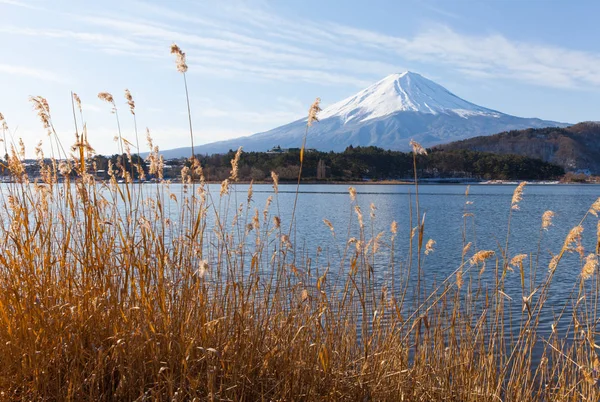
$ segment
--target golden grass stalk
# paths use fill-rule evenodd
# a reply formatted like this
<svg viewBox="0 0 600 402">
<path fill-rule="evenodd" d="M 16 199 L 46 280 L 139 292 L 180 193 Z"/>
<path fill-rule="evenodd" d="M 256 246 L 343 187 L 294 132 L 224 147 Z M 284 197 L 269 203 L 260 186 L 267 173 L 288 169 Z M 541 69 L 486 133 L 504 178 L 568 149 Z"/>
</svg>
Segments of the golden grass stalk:
<svg viewBox="0 0 600 402">
<path fill-rule="evenodd" d="M 0 395 L 2 400 L 355 400 L 516 401 L 599 400 L 597 346 L 592 332 L 599 318 L 595 296 L 600 291 L 598 281 L 590 279 L 598 267 L 598 257 L 592 253 L 585 258 L 580 281 L 564 302 L 565 311 L 550 328 L 544 319 L 564 307 L 546 302 L 554 290 L 551 276 L 532 283 L 530 292 L 522 291 L 522 317 L 503 307 L 518 300 L 499 268 L 475 280 L 463 258 L 480 239 L 464 234 L 462 255 L 453 270 L 435 284 L 425 283 L 436 269 L 432 257 L 426 271 L 411 272 L 408 249 L 418 232 L 419 244 L 427 235 L 420 215 L 418 226 L 398 239 L 398 223 L 392 220 L 389 233 L 350 232 L 337 253 L 327 243 L 302 247 L 281 230 L 280 212 L 270 213 L 271 198 L 267 198 L 261 220 L 252 186 L 241 206 L 233 205 L 229 179 L 222 183 L 221 199 L 214 202 L 202 192 L 179 192 L 167 181 L 145 189 L 142 202 L 135 202 L 142 190 L 128 182 L 118 185 L 110 163 L 111 181 L 104 183 L 82 177 L 63 183 L 52 181 L 29 184 L 16 144 L 8 160 L 13 181 L 2 188 L 0 207 Z M 580 248 L 583 223 L 572 229 L 554 260 L 556 266 L 565 251 Z M 150 139 L 149 171 L 161 175 L 164 160 Z M 476 266 L 492 259 L 498 251 L 482 249 L 466 261 Z M 198 170 L 199 161 L 181 169 L 186 181 Z M 528 254 L 518 254 L 507 263 L 522 266 Z M 351 207 L 356 207 L 356 189 L 349 190 Z M 66 174 L 72 160 L 56 166 Z M 436 245 L 431 239 L 424 246 L 427 255 Z M 278 177 L 273 174 L 273 189 L 277 201 Z M 306 220 L 309 214 L 301 209 L 297 214 Z M 333 222 L 322 220 L 333 234 Z M 424 282 L 416 293 L 415 280 Z M 503 259 L 509 254 L 499 246 Z M 371 207 L 374 229 L 377 219 Z M 359 207 L 353 213 L 363 218 Z"/>
</svg>

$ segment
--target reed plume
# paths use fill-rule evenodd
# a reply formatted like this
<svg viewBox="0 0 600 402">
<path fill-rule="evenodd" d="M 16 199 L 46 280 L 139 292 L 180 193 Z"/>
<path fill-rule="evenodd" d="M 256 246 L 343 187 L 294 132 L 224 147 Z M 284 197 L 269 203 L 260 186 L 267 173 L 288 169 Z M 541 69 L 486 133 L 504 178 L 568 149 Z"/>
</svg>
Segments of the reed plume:
<svg viewBox="0 0 600 402">
<path fill-rule="evenodd" d="M 414 154 L 417 155 L 427 155 L 427 153 L 426 149 L 422 147 L 419 143 L 411 139 L 409 143 L 409 144 L 412 148 Z"/>
<path fill-rule="evenodd" d="M 177 44 L 173 43 L 170 49 L 172 55 L 173 53 L 176 57 L 176 66 L 178 71 L 182 73 L 183 73 L 187 72 L 188 68 L 187 64 L 186 63 L 186 55 Z"/>
<path fill-rule="evenodd" d="M 561 254 L 557 254 L 552 257 L 548 268 L 550 273 L 552 273 L 555 271 L 562 256 Z"/>
<path fill-rule="evenodd" d="M 279 177 L 277 173 L 273 171 L 271 171 L 271 176 L 273 183 L 273 188 L 276 195 L 278 192 Z"/>
<path fill-rule="evenodd" d="M 115 105 L 114 99 L 112 95 L 113 94 L 111 94 L 107 92 L 101 92 L 97 94 L 99 99 L 104 101 L 113 105 L 113 108 Z"/>
<path fill-rule="evenodd" d="M 434 246 L 436 243 L 433 239 L 429 239 L 426 244 L 425 249 L 425 254 L 428 255 L 434 252 Z"/>
<path fill-rule="evenodd" d="M 456 273 L 456 285 L 458 289 L 461 289 L 463 285 L 464 280 L 463 278 L 463 274 L 462 270 L 458 270 Z"/>
<path fill-rule="evenodd" d="M 582 225 L 578 225 L 571 229 L 564 242 L 564 249 L 566 250 L 573 249 L 572 245 L 573 246 L 577 246 L 580 242 L 581 243 L 582 234 L 584 230 L 584 229 Z"/>
<path fill-rule="evenodd" d="M 73 99 L 75 102 L 79 111 L 82 112 L 82 105 L 81 100 L 77 93 L 74 93 L 73 91 L 72 97 L 73 95 Z"/>
<path fill-rule="evenodd" d="M 598 217 L 598 213 L 600 212 L 600 196 L 592 205 L 590 209 L 589 210 L 590 213 L 597 217 Z"/>
<path fill-rule="evenodd" d="M 229 179 L 226 179 L 221 182 L 220 195 L 220 197 L 224 197 L 225 195 L 229 194 L 229 191 L 230 183 Z"/>
<path fill-rule="evenodd" d="M 28 99 L 33 103 L 34 110 L 37 114 L 45 129 L 51 129 L 50 114 L 50 110 L 49 105 L 47 101 L 44 97 L 40 96 L 32 96 Z"/>
<path fill-rule="evenodd" d="M 581 276 L 583 280 L 586 280 L 590 278 L 594 273 L 598 266 L 598 255 L 594 253 L 591 253 L 586 257 L 584 265 L 581 272 Z"/>
<path fill-rule="evenodd" d="M 356 199 L 356 197 L 357 193 L 355 188 L 353 187 L 349 187 L 348 190 L 350 198 L 350 199 L 353 203 Z"/>
<path fill-rule="evenodd" d="M 514 191 L 511 203 L 511 209 L 514 210 L 519 210 L 519 202 L 522 201 L 522 196 L 524 188 L 527 183 L 525 182 L 521 182 L 516 188 Z"/>
<path fill-rule="evenodd" d="M 510 265 L 514 267 L 520 267 L 523 262 L 528 256 L 527 254 L 518 254 L 512 258 L 509 264 Z"/>
<path fill-rule="evenodd" d="M 131 92 L 127 89 L 125 89 L 124 94 L 131 113 L 133 115 L 135 115 L 135 103 L 132 96 Z"/>
<path fill-rule="evenodd" d="M 470 264 L 473 265 L 477 265 L 481 263 L 485 264 L 485 261 L 494 256 L 495 252 L 491 250 L 481 250 L 473 255 L 473 256 L 470 260 Z"/>
<path fill-rule="evenodd" d="M 311 106 L 310 106 L 308 114 L 307 125 L 308 127 L 312 126 L 313 123 L 319 121 L 317 116 L 318 114 L 321 110 L 320 105 L 321 99 L 317 97 Z"/>
<path fill-rule="evenodd" d="M 555 215 L 556 214 L 552 211 L 548 210 L 543 213 L 542 218 L 542 229 L 547 230 L 552 224 L 552 220 Z"/>
<path fill-rule="evenodd" d="M 597 223 L 597 242 L 596 253 L 600 255 L 600 219 Z"/>
<path fill-rule="evenodd" d="M 238 166 L 242 151 L 242 147 L 239 147 L 234 157 L 231 161 L 231 164 L 232 168 L 230 172 L 230 180 L 234 182 L 238 181 L 239 166 Z"/>
</svg>

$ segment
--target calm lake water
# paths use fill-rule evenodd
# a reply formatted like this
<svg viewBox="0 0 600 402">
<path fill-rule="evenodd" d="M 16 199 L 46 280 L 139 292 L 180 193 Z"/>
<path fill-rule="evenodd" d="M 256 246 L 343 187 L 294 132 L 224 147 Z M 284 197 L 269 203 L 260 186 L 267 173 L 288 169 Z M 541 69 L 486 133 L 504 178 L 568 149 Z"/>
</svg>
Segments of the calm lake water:
<svg viewBox="0 0 600 402">
<path fill-rule="evenodd" d="M 461 264 L 465 213 L 470 214 L 466 219 L 466 242 L 474 242 L 467 259 L 477 250 L 493 250 L 500 256 L 500 248 L 505 246 L 512 196 L 516 185 L 497 185 L 471 184 L 468 198 L 464 195 L 467 185 L 449 184 L 428 184 L 419 186 L 420 213 L 425 215 L 424 242 L 431 239 L 435 240 L 434 252 L 423 258 L 424 294 L 453 273 Z M 568 232 L 581 221 L 593 202 L 600 196 L 600 185 L 552 185 L 530 184 L 525 187 L 519 210 L 513 211 L 510 224 L 509 253 L 510 257 L 523 253 L 539 257 L 539 270 L 534 285 L 544 281 L 551 256 L 559 252 Z M 350 237 L 359 237 L 357 216 L 348 193 L 348 185 L 317 184 L 302 184 L 300 190 L 296 215 L 296 224 L 291 236 L 298 258 L 312 257 L 312 270 L 323 272 L 331 262 L 332 274 L 337 271 L 341 255 Z M 391 276 L 389 253 L 390 225 L 395 220 L 398 224 L 398 233 L 394 249 L 395 265 L 408 264 L 410 232 L 417 224 L 415 204 L 416 198 L 414 185 L 382 185 L 360 184 L 355 186 L 357 193 L 356 202 L 362 209 L 368 239 L 380 232 L 384 232 L 381 251 L 373 268 L 377 282 L 390 284 Z M 548 333 L 558 311 L 568 304 L 571 292 L 577 289 L 582 264 L 578 255 L 571 253 L 565 255 L 556 271 L 546 310 L 538 328 L 542 332 Z M 271 216 L 280 215 L 284 231 L 289 227 L 296 189 L 296 185 L 281 185 L 270 209 Z M 508 272 L 504 292 L 514 300 L 507 302 L 510 310 L 520 316 L 522 305 L 522 295 L 519 272 Z M 598 240 L 596 234 L 598 219 L 590 214 L 584 223 L 583 244 L 587 253 L 594 252 Z M 261 215 L 268 197 L 274 195 L 272 185 L 255 185 L 250 215 L 256 207 Z M 491 260 L 483 274 L 474 266 L 469 273 L 470 278 L 490 286 L 495 283 L 494 260 Z M 229 205 L 231 217 L 239 204 L 246 202 L 248 185 L 236 185 L 231 188 Z M 553 224 L 540 238 L 542 214 L 548 210 L 555 212 Z M 178 207 L 171 200 L 166 211 L 176 223 Z M 143 185 L 144 195 L 150 198 L 157 187 L 153 185 Z M 210 185 L 210 193 L 218 200 L 220 185 Z M 329 227 L 322 222 L 326 218 L 333 224 L 337 238 L 333 237 Z M 179 195 L 183 186 L 172 184 L 169 191 Z M 529 262 L 525 260 L 526 276 L 526 288 L 529 288 Z M 370 218 L 370 203 L 375 205 L 375 220 Z M 251 256 L 252 241 L 247 246 Z M 316 259 L 318 248 L 323 251 Z M 414 291 L 409 285 L 409 294 Z"/>
<path fill-rule="evenodd" d="M 429 284 L 440 282 L 460 266 L 463 243 L 464 211 L 474 215 L 467 218 L 467 242 L 474 242 L 468 258 L 477 250 L 493 250 L 500 256 L 500 248 L 505 246 L 512 195 L 516 185 L 494 185 L 474 184 L 470 186 L 469 197 L 464 197 L 467 185 L 445 184 L 439 185 L 430 184 L 419 186 L 420 215 L 425 214 L 425 241 L 430 238 L 436 241 L 435 251 L 426 257 L 423 264 L 425 276 Z M 591 205 L 600 195 L 600 185 L 545 185 L 529 184 L 525 188 L 519 210 L 513 211 L 510 227 L 509 252 L 511 256 L 523 253 L 537 256 L 539 247 L 539 266 L 536 283 L 543 281 L 548 273 L 547 268 L 552 255 L 559 252 L 568 232 L 579 223 Z M 348 185 L 301 185 L 296 216 L 295 245 L 314 256 L 318 247 L 323 248 L 323 254 L 335 262 L 338 249 L 343 249 L 348 238 L 357 235 L 358 222 L 348 196 Z M 368 233 L 386 231 L 384 239 L 388 240 L 391 221 L 398 221 L 398 231 L 396 256 L 400 262 L 407 262 L 408 240 L 412 227 L 416 226 L 415 189 L 413 185 L 364 185 L 355 185 L 357 192 L 357 203 L 361 207 Z M 577 254 L 570 253 L 563 258 L 556 272 L 548 302 L 548 314 L 543 317 L 539 328 L 541 332 L 550 332 L 550 325 L 554 320 L 553 310 L 560 311 L 579 282 L 581 262 Z M 296 189 L 296 185 L 280 185 L 279 190 L 279 206 L 284 228 L 288 225 Z M 522 306 L 519 272 L 508 273 L 505 292 L 515 301 L 509 303 L 512 310 L 520 314 Z M 590 215 L 584 223 L 583 244 L 587 253 L 595 251 L 598 239 L 596 233 L 598 219 Z M 267 198 L 273 191 L 271 185 L 254 185 L 254 204 L 261 212 Z M 556 213 L 552 226 L 544 232 L 540 242 L 541 216 L 547 209 Z M 381 280 L 389 280 L 389 260 L 382 258 L 375 267 L 375 275 Z M 480 278 L 493 283 L 495 277 L 493 260 Z M 239 203 L 246 199 L 247 185 L 238 185 L 236 189 Z M 329 229 L 323 222 L 324 218 L 329 219 L 335 228 L 338 239 L 334 240 Z M 377 207 L 372 229 L 369 215 L 371 202 Z M 475 268 L 470 272 L 473 278 L 479 278 L 479 270 Z M 526 276 L 528 277 L 529 263 L 525 261 Z M 277 213 L 277 204 L 273 204 L 272 212 Z M 322 264 L 324 270 L 326 257 L 321 257 Z M 413 221 L 411 226 L 411 204 Z"/>
</svg>

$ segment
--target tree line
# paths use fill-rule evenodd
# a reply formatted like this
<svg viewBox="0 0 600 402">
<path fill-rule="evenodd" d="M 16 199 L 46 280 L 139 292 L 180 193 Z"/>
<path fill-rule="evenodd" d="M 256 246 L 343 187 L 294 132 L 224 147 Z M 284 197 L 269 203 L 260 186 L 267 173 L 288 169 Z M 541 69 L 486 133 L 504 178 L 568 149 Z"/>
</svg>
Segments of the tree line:
<svg viewBox="0 0 600 402">
<path fill-rule="evenodd" d="M 459 178 L 491 180 L 546 180 L 557 179 L 565 175 L 564 168 L 535 158 L 511 154 L 499 154 L 466 150 L 443 150 L 437 149 L 428 149 L 428 155 L 417 155 L 417 174 L 419 178 Z M 323 152 L 311 150 L 305 152 L 302 174 L 302 181 L 355 181 L 406 180 L 414 177 L 412 153 L 386 150 L 376 147 L 355 147 L 349 146 L 342 152 Z M 238 180 L 257 182 L 270 179 L 272 170 L 277 173 L 281 181 L 297 181 L 300 164 L 300 149 L 293 149 L 279 153 L 253 152 L 242 152 L 238 166 Z M 135 179 L 139 179 L 139 170 L 131 165 L 139 165 L 143 171 L 146 180 L 156 178 L 149 175 L 147 161 L 137 155 L 131 155 L 131 163 L 127 155 L 115 155 L 109 156 L 95 155 L 90 165 L 99 179 L 108 179 L 111 165 L 118 176 L 118 166 L 124 167 Z M 236 151 L 231 150 L 225 154 L 201 155 L 195 156 L 200 160 L 206 180 L 211 181 L 221 181 L 230 177 L 231 163 Z M 191 164 L 188 158 L 166 160 L 164 166 L 164 179 L 177 181 L 180 177 L 182 168 Z M 31 161 L 26 169 L 30 177 L 36 177 L 39 169 L 38 163 Z"/>
<path fill-rule="evenodd" d="M 453 150 L 443 151 L 429 149 L 427 155 L 417 155 L 417 173 L 420 178 L 462 178 L 496 180 L 546 180 L 559 178 L 565 173 L 563 167 L 537 159 L 509 154 L 501 155 L 492 153 L 463 150 Z M 311 151 L 305 153 L 302 175 L 303 180 L 311 181 L 402 180 L 414 177 L 412 153 L 386 150 L 376 147 L 355 147 L 349 146 L 343 153 Z M 300 155 L 299 149 L 286 152 L 273 154 L 261 152 L 242 153 L 239 163 L 239 176 L 241 180 L 261 181 L 270 177 L 271 170 L 277 172 L 281 181 L 297 181 Z M 230 162 L 236 152 L 231 150 L 227 153 L 199 157 L 208 180 L 222 181 L 228 177 L 231 169 Z"/>
</svg>

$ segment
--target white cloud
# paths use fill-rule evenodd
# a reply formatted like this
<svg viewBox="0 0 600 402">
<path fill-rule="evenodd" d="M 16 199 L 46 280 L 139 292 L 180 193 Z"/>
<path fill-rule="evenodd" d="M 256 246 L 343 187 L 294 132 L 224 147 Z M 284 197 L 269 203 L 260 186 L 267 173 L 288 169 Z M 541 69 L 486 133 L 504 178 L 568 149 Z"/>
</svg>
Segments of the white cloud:
<svg viewBox="0 0 600 402">
<path fill-rule="evenodd" d="M 333 29 L 348 40 L 359 42 L 380 51 L 392 52 L 405 59 L 449 66 L 473 76 L 492 78 L 510 78 L 545 87 L 572 88 L 583 88 L 590 85 L 600 86 L 600 54 L 569 49 L 550 45 L 513 41 L 499 34 L 477 35 L 467 35 L 459 33 L 447 26 L 437 24 L 412 37 L 399 37 L 384 35 L 375 32 L 337 25 Z"/>
<path fill-rule="evenodd" d="M 22 1 L 14 0 L 0 0 L 0 4 L 5 4 L 15 6 L 32 9 L 41 9 L 41 7 L 36 6 Z"/>
<path fill-rule="evenodd" d="M 23 76 L 42 80 L 49 81 L 58 82 L 62 82 L 62 79 L 57 75 L 51 72 L 44 70 L 31 67 L 17 65 L 5 64 L 0 64 L 0 73 Z"/>
<path fill-rule="evenodd" d="M 193 22 L 197 28 L 193 31 L 168 25 L 111 18 L 84 17 L 87 22 L 113 31 L 130 39 L 145 40 L 157 46 L 167 38 L 174 40 L 187 48 L 191 63 L 197 63 L 201 72 L 230 76 L 245 74 L 260 78 L 290 81 L 296 80 L 327 84 L 363 86 L 382 76 L 402 70 L 395 64 L 383 61 L 387 59 L 398 59 L 442 65 L 473 77 L 510 78 L 541 86 L 565 88 L 581 88 L 591 85 L 600 87 L 600 54 L 535 43 L 513 41 L 499 34 L 471 35 L 462 34 L 445 25 L 435 24 L 411 36 L 395 36 L 334 23 L 316 24 L 310 21 L 292 21 L 256 8 L 227 8 L 231 12 L 221 21 L 209 20 L 192 17 L 161 7 L 146 6 L 155 14 L 163 13 L 173 20 Z M 236 29 L 231 20 L 236 20 L 245 29 Z M 254 27 L 254 33 L 247 33 L 247 26 Z"/>
<path fill-rule="evenodd" d="M 189 54 L 190 71 L 249 80 L 260 79 L 309 82 L 325 85 L 364 86 L 385 75 L 403 70 L 395 60 L 423 63 L 446 67 L 475 78 L 515 79 L 528 83 L 547 87 L 570 88 L 600 87 L 600 54 L 544 44 L 511 40 L 500 34 L 467 35 L 459 32 L 446 25 L 434 24 L 412 35 L 396 36 L 340 24 L 284 18 L 269 12 L 267 8 L 245 6 L 243 3 L 223 4 L 210 10 L 210 15 L 199 17 L 141 1 L 136 1 L 136 16 L 126 15 L 103 17 L 88 15 L 68 16 L 83 24 L 79 29 L 50 29 L 9 26 L 0 27 L 0 33 L 44 37 L 69 40 L 113 54 L 142 58 L 163 57 L 166 47 L 173 41 L 178 42 Z M 3 72 L 17 73 L 48 79 L 57 79 L 51 74 L 24 68 L 19 71 L 4 66 Z M 448 13 L 427 2 L 420 5 L 437 13 Z M 0 0 L 4 4 L 30 5 L 18 0 Z"/>
</svg>

